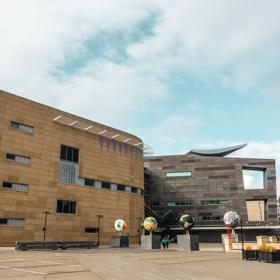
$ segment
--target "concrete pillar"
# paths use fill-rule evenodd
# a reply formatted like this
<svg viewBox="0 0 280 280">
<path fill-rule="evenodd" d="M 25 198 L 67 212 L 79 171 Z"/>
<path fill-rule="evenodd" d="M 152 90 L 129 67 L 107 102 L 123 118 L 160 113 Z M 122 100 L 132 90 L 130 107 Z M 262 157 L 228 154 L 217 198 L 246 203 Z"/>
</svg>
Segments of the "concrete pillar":
<svg viewBox="0 0 280 280">
<path fill-rule="evenodd" d="M 227 236 L 225 236 L 224 239 L 224 248 L 225 252 L 229 252 L 232 248 L 232 243 L 235 242 L 235 237 L 231 235 Z"/>
<path fill-rule="evenodd" d="M 256 237 L 257 243 L 257 245 L 260 246 L 265 246 L 268 242 L 269 244 L 269 237 L 267 236 L 258 236 Z"/>
</svg>

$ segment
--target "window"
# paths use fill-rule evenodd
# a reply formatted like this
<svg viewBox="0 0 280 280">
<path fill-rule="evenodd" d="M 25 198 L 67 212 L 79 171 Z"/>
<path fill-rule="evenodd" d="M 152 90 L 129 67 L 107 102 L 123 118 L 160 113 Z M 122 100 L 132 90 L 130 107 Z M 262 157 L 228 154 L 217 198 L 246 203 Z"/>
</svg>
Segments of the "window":
<svg viewBox="0 0 280 280">
<path fill-rule="evenodd" d="M 57 211 L 58 213 L 62 213 L 75 214 L 76 212 L 76 206 L 77 202 L 75 201 L 59 200 L 57 200 Z"/>
<path fill-rule="evenodd" d="M 85 229 L 85 233 L 98 233 L 98 228 L 92 227 L 86 227 Z"/>
<path fill-rule="evenodd" d="M 102 182 L 98 181 L 95 181 L 95 187 L 97 188 L 101 188 L 102 186 Z"/>
<path fill-rule="evenodd" d="M 193 204 L 191 200 L 187 200 L 189 201 L 169 201 L 167 202 L 167 206 L 191 206 Z"/>
<path fill-rule="evenodd" d="M 131 187 L 131 192 L 133 193 L 137 193 L 138 191 L 139 190 L 135 187 Z"/>
<path fill-rule="evenodd" d="M 119 191 L 123 191 L 124 193 L 125 189 L 125 185 L 118 184 L 117 187 L 118 192 Z"/>
<path fill-rule="evenodd" d="M 2 187 L 5 188 L 14 190 L 18 191 L 22 191 L 24 192 L 28 190 L 28 185 L 26 184 L 13 183 L 7 182 L 3 182 Z"/>
<path fill-rule="evenodd" d="M 131 187 L 129 186 L 125 186 L 125 191 L 127 192 L 131 192 Z"/>
<path fill-rule="evenodd" d="M 192 172 L 188 171 L 184 171 L 186 172 L 168 172 L 166 173 L 166 177 L 190 177 L 192 176 Z"/>
<path fill-rule="evenodd" d="M 69 184 L 75 184 L 84 183 L 81 179 L 80 181 L 78 175 L 79 171 L 78 164 L 74 162 L 67 161 L 61 160 L 60 163 L 59 176 L 59 180 L 62 182 Z"/>
<path fill-rule="evenodd" d="M 225 199 L 220 200 L 216 199 L 213 199 L 209 200 L 202 200 L 201 203 L 203 205 L 228 205 L 228 200 L 223 200 Z"/>
<path fill-rule="evenodd" d="M 247 200 L 246 203 L 248 219 L 248 221 L 265 221 L 266 219 L 266 201 L 264 200 Z"/>
<path fill-rule="evenodd" d="M 264 189 L 265 187 L 265 176 L 266 170 L 264 169 L 257 168 L 243 167 L 242 171 L 243 177 L 244 190 L 259 189 Z"/>
<path fill-rule="evenodd" d="M 4 225 L 17 226 L 23 226 L 24 224 L 24 219 L 20 219 L 6 218 L 0 218 L 0 225 Z"/>
<path fill-rule="evenodd" d="M 111 183 L 107 182 L 102 182 L 102 188 L 109 189 L 111 188 Z"/>
<path fill-rule="evenodd" d="M 33 133 L 33 127 L 31 126 L 26 125 L 12 121 L 10 123 L 10 127 L 14 128 L 27 132 Z"/>
<path fill-rule="evenodd" d="M 79 149 L 63 145 L 61 145 L 61 152 L 60 159 L 73 162 L 78 163 L 79 157 Z"/>
<path fill-rule="evenodd" d="M 223 216 L 218 215 L 214 216 L 210 216 L 206 215 L 208 216 L 202 216 L 202 220 L 205 221 L 221 221 L 223 220 Z"/>
<path fill-rule="evenodd" d="M 85 178 L 85 185 L 88 186 L 95 186 L 95 180 L 91 179 L 89 179 Z"/>
<path fill-rule="evenodd" d="M 21 156 L 13 154 L 7 153 L 6 155 L 6 159 L 8 160 L 12 160 L 17 162 L 27 164 L 31 163 L 31 158 L 29 157 Z"/>
</svg>

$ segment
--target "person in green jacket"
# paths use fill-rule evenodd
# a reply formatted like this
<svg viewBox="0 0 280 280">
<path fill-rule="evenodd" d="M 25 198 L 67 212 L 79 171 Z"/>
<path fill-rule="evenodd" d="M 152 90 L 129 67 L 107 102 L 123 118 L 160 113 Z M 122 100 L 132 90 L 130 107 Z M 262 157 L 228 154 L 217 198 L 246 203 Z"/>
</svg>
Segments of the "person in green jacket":
<svg viewBox="0 0 280 280">
<path fill-rule="evenodd" d="M 168 248 L 169 242 L 168 238 L 166 237 L 164 237 L 161 242 L 161 243 L 163 247 L 163 249 Z"/>
</svg>

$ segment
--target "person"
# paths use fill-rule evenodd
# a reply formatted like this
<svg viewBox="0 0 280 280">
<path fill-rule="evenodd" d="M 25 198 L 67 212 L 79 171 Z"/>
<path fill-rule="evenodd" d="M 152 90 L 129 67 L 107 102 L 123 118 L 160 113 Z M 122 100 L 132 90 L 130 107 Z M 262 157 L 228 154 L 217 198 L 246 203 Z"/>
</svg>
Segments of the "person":
<svg viewBox="0 0 280 280">
<path fill-rule="evenodd" d="M 166 249 L 164 248 L 168 248 L 169 242 L 168 238 L 166 237 L 164 237 L 161 242 L 162 245 L 164 250 Z"/>
</svg>

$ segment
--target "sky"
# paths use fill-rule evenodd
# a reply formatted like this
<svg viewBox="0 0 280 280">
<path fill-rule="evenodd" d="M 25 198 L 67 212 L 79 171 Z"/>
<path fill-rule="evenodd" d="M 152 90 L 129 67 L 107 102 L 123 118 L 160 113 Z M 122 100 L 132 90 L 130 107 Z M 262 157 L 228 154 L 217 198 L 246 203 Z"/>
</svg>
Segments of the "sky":
<svg viewBox="0 0 280 280">
<path fill-rule="evenodd" d="M 154 150 L 154 155 L 181 154 L 193 148 L 216 148 L 245 143 L 250 145 L 232 155 L 250 157 L 273 158 L 277 159 L 277 170 L 280 177 L 280 106 L 280 19 L 279 15 L 280 1 L 276 0 L 142 0 L 88 0 L 58 0 L 54 1 L 42 0 L 0 0 L 0 32 L 1 36 L 0 51 L 0 88 L 16 94 L 135 134 Z"/>
</svg>

